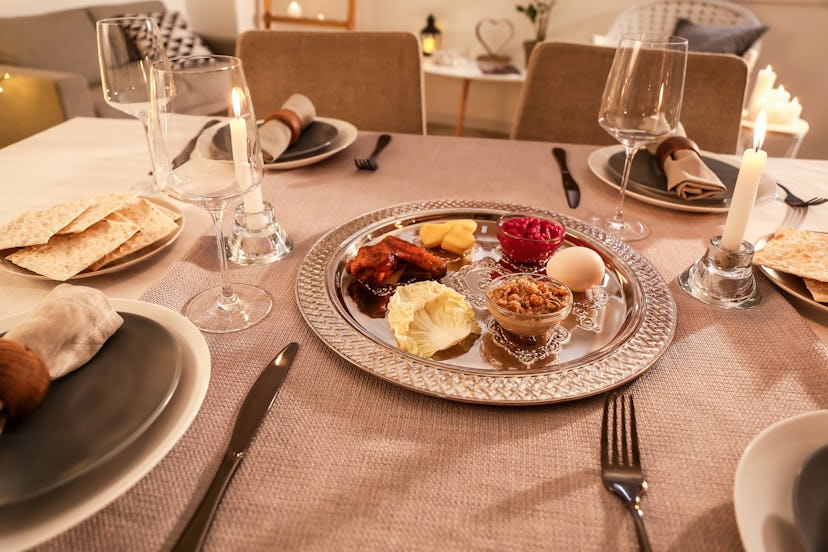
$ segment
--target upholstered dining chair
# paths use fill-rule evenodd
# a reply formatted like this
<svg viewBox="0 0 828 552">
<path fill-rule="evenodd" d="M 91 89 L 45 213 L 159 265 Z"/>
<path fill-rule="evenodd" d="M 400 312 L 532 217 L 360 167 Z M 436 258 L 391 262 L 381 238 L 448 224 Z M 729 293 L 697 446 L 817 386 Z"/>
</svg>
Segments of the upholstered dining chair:
<svg viewBox="0 0 828 552">
<path fill-rule="evenodd" d="M 616 46 L 622 35 L 631 32 L 648 32 L 674 34 L 679 19 L 687 19 L 695 26 L 701 26 L 688 32 L 704 33 L 704 27 L 710 27 L 713 34 L 717 32 L 715 28 L 736 27 L 744 29 L 745 38 L 750 46 L 741 55 L 747 64 L 749 75 L 752 70 L 759 55 L 761 43 L 758 39 L 754 41 L 746 35 L 753 35 L 749 29 L 760 29 L 761 23 L 753 12 L 744 6 L 723 0 L 646 0 L 630 6 L 617 15 L 605 35 L 595 35 L 594 40 L 596 45 Z"/>
<path fill-rule="evenodd" d="M 418 40 L 413 34 L 400 32 L 311 32 L 264 30 L 242 32 L 237 41 L 237 55 L 242 61 L 254 107 L 258 116 L 263 117 L 279 108 L 292 93 L 302 93 L 314 103 L 318 115 L 339 118 L 354 124 L 359 130 L 368 130 L 422 134 L 425 130 L 423 91 Z"/>
<path fill-rule="evenodd" d="M 597 119 L 607 75 L 612 64 L 615 48 L 585 44 L 557 42 L 545 42 L 538 45 L 532 55 L 520 97 L 511 135 L 511 139 L 608 145 L 617 143 L 598 123 Z M 743 97 L 747 78 L 747 68 L 743 59 L 735 55 L 690 52 L 688 56 L 683 100 L 680 118 L 687 134 L 703 150 L 722 153 L 735 153 L 738 147 Z"/>
</svg>

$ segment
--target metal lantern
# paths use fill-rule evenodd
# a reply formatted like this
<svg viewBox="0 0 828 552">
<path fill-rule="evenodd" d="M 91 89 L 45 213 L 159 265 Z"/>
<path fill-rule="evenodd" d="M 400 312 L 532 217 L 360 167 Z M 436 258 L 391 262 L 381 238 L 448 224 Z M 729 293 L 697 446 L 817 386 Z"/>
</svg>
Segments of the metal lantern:
<svg viewBox="0 0 828 552">
<path fill-rule="evenodd" d="M 427 23 L 420 33 L 421 39 L 422 51 L 423 55 L 428 56 L 432 55 L 435 51 L 440 49 L 441 41 L 441 31 L 436 27 L 434 16 L 430 14 L 427 19 Z"/>
</svg>

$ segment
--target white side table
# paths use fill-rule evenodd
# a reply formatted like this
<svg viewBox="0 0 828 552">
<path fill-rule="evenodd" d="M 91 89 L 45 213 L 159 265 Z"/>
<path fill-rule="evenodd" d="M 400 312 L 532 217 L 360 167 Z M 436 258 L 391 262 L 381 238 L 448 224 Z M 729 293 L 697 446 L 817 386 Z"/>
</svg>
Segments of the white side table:
<svg viewBox="0 0 828 552">
<path fill-rule="evenodd" d="M 459 79 L 462 81 L 460 102 L 455 134 L 462 137 L 469 90 L 472 81 L 493 82 L 503 82 L 522 83 L 525 79 L 525 70 L 518 68 L 520 73 L 509 73 L 505 74 L 485 73 L 481 71 L 476 61 L 465 59 L 453 65 L 438 65 L 429 59 L 425 59 L 422 66 L 424 73 L 427 74 Z"/>
<path fill-rule="evenodd" d="M 780 124 L 768 123 L 763 149 L 773 156 L 795 158 L 803 141 L 809 130 L 809 125 L 805 120 L 799 119 L 790 124 Z M 752 147 L 755 121 L 743 118 L 741 122 L 741 131 L 740 142 L 744 149 Z"/>
</svg>

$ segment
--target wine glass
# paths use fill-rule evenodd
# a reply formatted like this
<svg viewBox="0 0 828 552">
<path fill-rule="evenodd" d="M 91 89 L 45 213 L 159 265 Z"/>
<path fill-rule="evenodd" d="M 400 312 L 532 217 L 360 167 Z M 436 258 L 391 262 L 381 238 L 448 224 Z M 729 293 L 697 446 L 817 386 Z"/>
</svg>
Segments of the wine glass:
<svg viewBox="0 0 828 552">
<path fill-rule="evenodd" d="M 149 127 L 152 142 L 156 144 L 154 169 L 159 190 L 174 199 L 198 205 L 208 210 L 213 219 L 221 280 L 221 285 L 202 292 L 191 299 L 184 308 L 184 314 L 204 332 L 225 333 L 240 330 L 256 324 L 270 312 L 272 301 L 267 292 L 253 285 L 230 283 L 222 224 L 223 213 L 230 202 L 249 194 L 258 194 L 263 172 L 262 154 L 255 117 L 240 59 L 228 56 L 196 56 L 159 61 L 153 64 L 150 73 L 150 91 L 151 109 Z M 228 126 L 231 134 L 233 157 L 229 159 L 211 155 L 209 147 L 210 137 L 205 131 L 215 123 L 213 129 Z"/>
<path fill-rule="evenodd" d="M 158 26 L 152 18 L 145 16 L 100 19 L 96 24 L 98 55 L 104 99 L 109 106 L 139 119 L 144 128 L 151 160 L 154 154 L 154 150 L 147 127 L 150 107 L 149 90 L 149 72 L 152 63 L 166 59 L 166 53 Z M 146 183 L 136 187 L 150 191 L 154 189 L 154 178 L 149 178 Z"/>
<path fill-rule="evenodd" d="M 616 51 L 606 82 L 598 118 L 599 124 L 624 146 L 626 155 L 618 200 L 613 216 L 608 218 L 593 217 L 593 224 L 625 241 L 632 241 L 648 237 L 650 230 L 644 223 L 634 218 L 624 216 L 623 204 L 633 159 L 638 149 L 673 132 L 677 127 L 683 94 L 688 41 L 680 37 L 647 33 L 628 33 L 622 37 Z"/>
</svg>

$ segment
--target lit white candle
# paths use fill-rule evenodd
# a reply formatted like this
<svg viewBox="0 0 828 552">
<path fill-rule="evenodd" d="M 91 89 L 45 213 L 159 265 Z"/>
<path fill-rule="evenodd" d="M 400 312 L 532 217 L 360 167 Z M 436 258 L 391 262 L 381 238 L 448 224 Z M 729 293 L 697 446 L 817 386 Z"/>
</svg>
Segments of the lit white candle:
<svg viewBox="0 0 828 552">
<path fill-rule="evenodd" d="M 293 0 L 288 6 L 287 11 L 288 16 L 298 18 L 302 17 L 303 12 L 301 7 L 297 1 Z"/>
<path fill-rule="evenodd" d="M 768 67 L 758 71 L 750 101 L 747 103 L 753 119 L 761 108 L 757 107 L 763 95 L 772 89 L 776 79 L 777 75 L 772 69 L 771 65 L 766 66 Z"/>
<path fill-rule="evenodd" d="M 766 123 L 766 114 L 763 109 L 758 115 L 754 129 L 754 147 L 747 149 L 744 153 L 737 179 L 721 240 L 721 247 L 733 251 L 739 251 L 751 211 L 754 204 L 759 184 L 768 154 L 760 149 L 764 139 Z"/>
<path fill-rule="evenodd" d="M 253 184 L 249 166 L 247 147 L 247 136 L 246 121 L 240 117 L 241 109 L 241 93 L 235 87 L 232 91 L 232 99 L 234 115 L 229 124 L 231 135 L 232 154 L 234 162 L 236 179 L 240 190 L 249 190 Z M 258 213 L 258 215 L 247 217 L 248 226 L 252 229 L 259 229 L 265 226 L 266 220 L 260 213 L 264 210 L 261 188 L 257 187 L 243 195 L 244 210 L 248 213 Z"/>
</svg>

